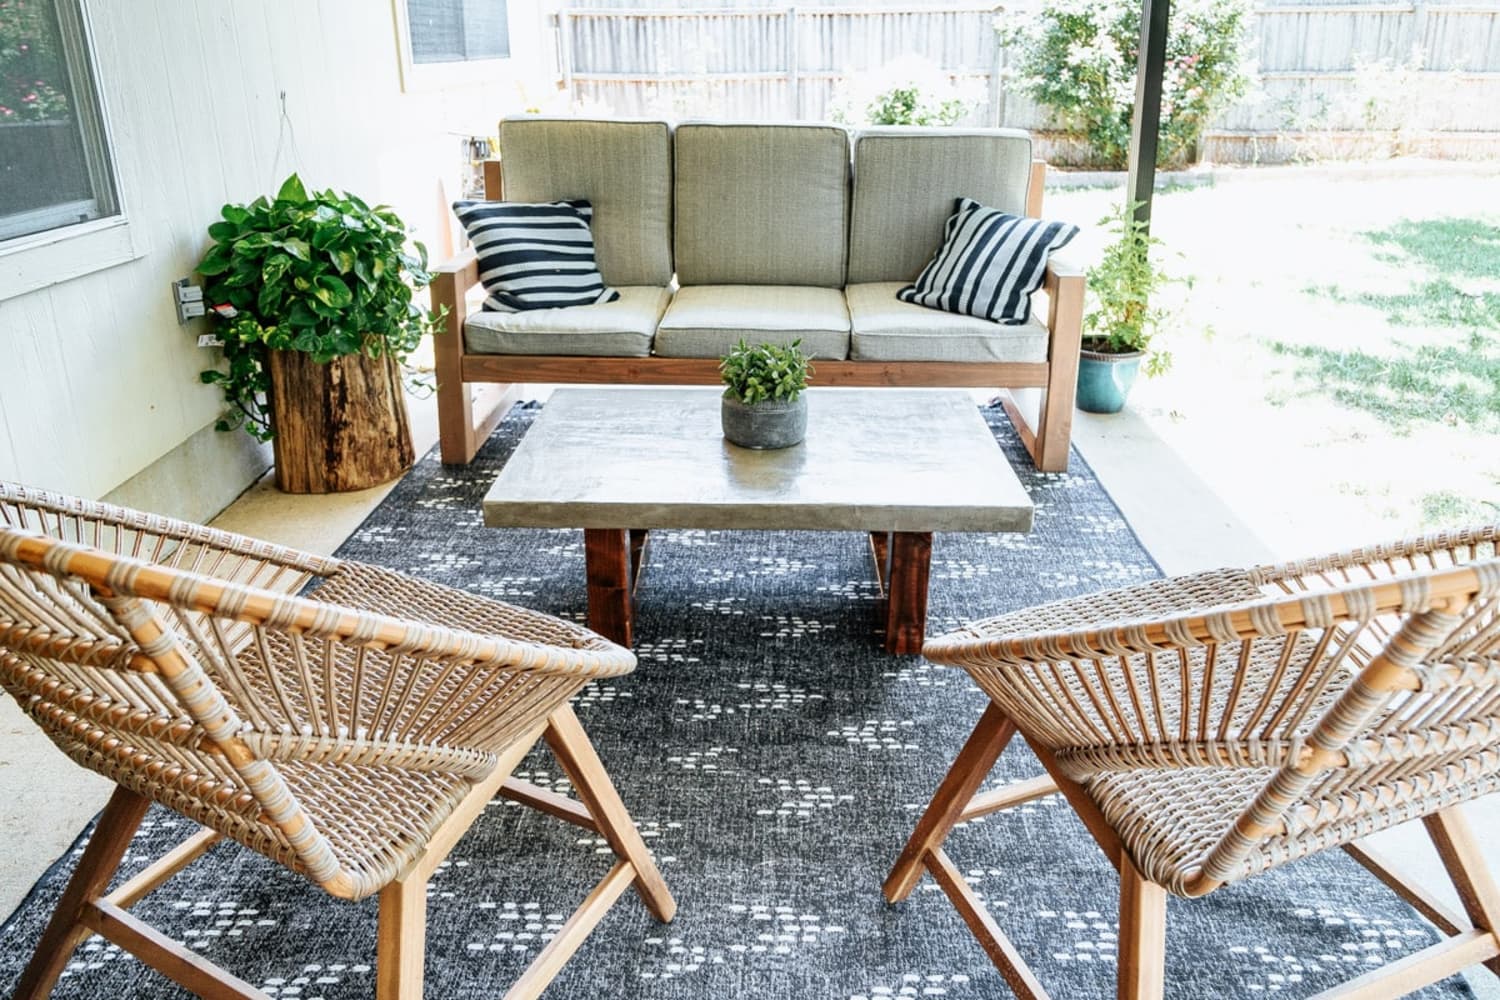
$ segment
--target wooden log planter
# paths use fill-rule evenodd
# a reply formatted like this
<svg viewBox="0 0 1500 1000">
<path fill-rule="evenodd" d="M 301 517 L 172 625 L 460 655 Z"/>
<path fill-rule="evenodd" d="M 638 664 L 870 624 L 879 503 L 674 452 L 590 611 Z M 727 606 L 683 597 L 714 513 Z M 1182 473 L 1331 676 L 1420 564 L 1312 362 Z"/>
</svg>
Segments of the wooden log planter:
<svg viewBox="0 0 1500 1000">
<path fill-rule="evenodd" d="M 305 352 L 272 350 L 266 352 L 266 368 L 270 379 L 269 398 L 275 433 L 273 440 L 276 484 L 281 491 L 297 494 L 318 494 L 366 489 L 395 479 L 415 464 L 414 449 L 398 365 L 389 354 L 376 360 L 357 353 L 320 364 Z"/>
</svg>

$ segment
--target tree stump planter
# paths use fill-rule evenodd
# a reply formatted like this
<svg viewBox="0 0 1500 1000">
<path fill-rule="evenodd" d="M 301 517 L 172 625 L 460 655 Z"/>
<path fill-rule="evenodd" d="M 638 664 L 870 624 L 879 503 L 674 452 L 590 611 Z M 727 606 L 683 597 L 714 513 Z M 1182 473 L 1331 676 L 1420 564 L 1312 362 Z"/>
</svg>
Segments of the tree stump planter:
<svg viewBox="0 0 1500 1000">
<path fill-rule="evenodd" d="M 273 440 L 277 488 L 287 493 L 316 494 L 359 490 L 379 485 L 398 477 L 413 465 L 415 456 L 398 365 L 390 355 L 377 359 L 352 354 L 321 365 L 305 352 L 267 350 L 266 369 L 270 380 L 269 399 L 275 433 Z"/>
</svg>

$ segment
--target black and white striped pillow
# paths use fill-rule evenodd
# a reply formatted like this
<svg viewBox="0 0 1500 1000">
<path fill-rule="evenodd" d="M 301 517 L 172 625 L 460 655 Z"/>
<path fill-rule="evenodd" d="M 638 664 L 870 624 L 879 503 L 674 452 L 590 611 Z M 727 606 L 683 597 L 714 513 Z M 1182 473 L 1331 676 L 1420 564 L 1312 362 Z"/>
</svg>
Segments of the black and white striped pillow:
<svg viewBox="0 0 1500 1000">
<path fill-rule="evenodd" d="M 487 293 L 483 310 L 507 312 L 599 304 L 616 300 L 620 293 L 606 286 L 597 266 L 591 229 L 592 205 L 586 200 L 536 204 L 460 200 L 452 205 L 477 253 L 480 280 Z"/>
<path fill-rule="evenodd" d="M 956 198 L 954 214 L 946 222 L 944 244 L 914 282 L 897 293 L 899 299 L 928 307 L 1012 324 L 1025 323 L 1030 317 L 1030 297 L 1042 283 L 1049 253 L 1067 244 L 1079 231 L 1077 226 L 1016 216 L 981 205 L 969 198 Z"/>
</svg>

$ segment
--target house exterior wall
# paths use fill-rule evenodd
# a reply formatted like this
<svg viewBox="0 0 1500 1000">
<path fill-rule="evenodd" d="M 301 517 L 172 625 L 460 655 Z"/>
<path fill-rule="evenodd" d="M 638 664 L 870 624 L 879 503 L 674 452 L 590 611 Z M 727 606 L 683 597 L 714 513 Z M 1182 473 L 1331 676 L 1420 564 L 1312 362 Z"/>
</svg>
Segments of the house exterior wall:
<svg viewBox="0 0 1500 1000">
<path fill-rule="evenodd" d="M 0 476 L 81 495 L 104 496 L 132 479 L 131 500 L 197 518 L 212 515 L 270 464 L 268 452 L 241 434 L 215 434 L 210 427 L 223 410 L 217 389 L 199 384 L 198 372 L 217 357 L 194 343 L 207 321 L 176 322 L 169 285 L 190 273 L 207 245 L 206 229 L 224 203 L 271 193 L 293 169 L 311 186 L 341 188 L 394 207 L 437 257 L 453 245 L 447 203 L 457 194 L 461 134 L 491 135 L 500 116 L 549 99 L 556 90 L 555 43 L 543 3 L 511 1 L 512 59 L 464 84 L 404 81 L 397 29 L 403 0 L 155 0 L 85 0 L 99 83 L 135 259 L 0 300 Z M 69 244 L 62 242 L 47 259 L 0 255 L 0 288 L 7 274 L 49 265 L 66 275 Z"/>
</svg>

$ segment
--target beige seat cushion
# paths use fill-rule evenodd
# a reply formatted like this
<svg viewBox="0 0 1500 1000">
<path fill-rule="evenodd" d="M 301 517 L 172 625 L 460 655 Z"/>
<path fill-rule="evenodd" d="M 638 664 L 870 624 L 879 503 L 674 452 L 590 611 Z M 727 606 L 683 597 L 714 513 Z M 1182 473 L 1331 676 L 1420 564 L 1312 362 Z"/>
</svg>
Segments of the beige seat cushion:
<svg viewBox="0 0 1500 1000">
<path fill-rule="evenodd" d="M 674 269 L 671 250 L 672 204 L 671 132 L 668 123 L 657 121 L 602 121 L 523 117 L 503 119 L 499 128 L 504 200 L 535 203 L 577 199 L 588 199 L 594 212 L 591 224 L 599 269 L 606 283 L 615 287 L 631 285 L 669 286 Z"/>
<path fill-rule="evenodd" d="M 843 360 L 848 357 L 850 321 L 842 292 L 837 289 L 779 285 L 703 285 L 680 288 L 658 327 L 654 353 L 666 357 L 723 357 L 741 338 L 752 344 L 767 342 L 785 344 L 800 338 L 802 352 L 814 358 Z"/>
<path fill-rule="evenodd" d="M 619 287 L 620 299 L 606 304 L 510 312 L 478 312 L 465 319 L 465 341 L 468 352 L 487 354 L 641 357 L 650 355 L 653 336 L 670 300 L 669 289 L 650 286 Z"/>
<path fill-rule="evenodd" d="M 966 315 L 950 313 L 898 300 L 896 294 L 904 282 L 882 282 L 852 285 L 845 291 L 852 325 L 851 358 L 855 360 L 888 361 L 1033 362 L 1045 362 L 1048 357 L 1049 332 L 1034 313 L 1026 324 L 1006 325 Z"/>
<path fill-rule="evenodd" d="M 1032 154 L 1030 137 L 1024 132 L 1000 129 L 960 130 L 941 128 L 892 127 L 863 130 L 855 136 L 848 284 L 914 280 L 943 242 L 943 229 L 959 195 L 1016 215 L 1024 215 Z"/>
<path fill-rule="evenodd" d="M 678 279 L 683 286 L 734 284 L 814 285 L 835 288 L 844 284 L 847 249 L 849 150 L 847 131 L 840 127 L 803 124 L 727 124 L 683 123 L 674 132 L 676 203 L 674 241 Z"/>
</svg>

